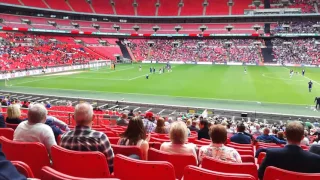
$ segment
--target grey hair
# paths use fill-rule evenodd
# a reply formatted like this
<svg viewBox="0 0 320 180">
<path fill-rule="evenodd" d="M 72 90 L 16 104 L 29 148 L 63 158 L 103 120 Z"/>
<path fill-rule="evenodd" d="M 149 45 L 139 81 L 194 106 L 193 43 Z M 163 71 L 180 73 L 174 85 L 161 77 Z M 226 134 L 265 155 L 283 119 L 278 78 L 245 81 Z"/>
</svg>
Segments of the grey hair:
<svg viewBox="0 0 320 180">
<path fill-rule="evenodd" d="M 92 121 L 93 117 L 93 108 L 91 104 L 84 102 L 86 103 L 81 103 L 77 105 L 76 105 L 74 113 L 74 118 L 77 124 L 81 125 L 85 125 L 90 122 Z"/>
<path fill-rule="evenodd" d="M 185 123 L 181 121 L 176 121 L 171 124 L 169 135 L 170 139 L 173 144 L 183 144 L 187 141 L 188 135 L 188 129 Z"/>
<path fill-rule="evenodd" d="M 47 117 L 48 112 L 46 108 L 45 109 L 44 105 L 40 104 L 35 104 L 31 106 L 28 111 L 28 122 L 33 123 L 41 123 L 45 122 L 45 121 Z"/>
</svg>

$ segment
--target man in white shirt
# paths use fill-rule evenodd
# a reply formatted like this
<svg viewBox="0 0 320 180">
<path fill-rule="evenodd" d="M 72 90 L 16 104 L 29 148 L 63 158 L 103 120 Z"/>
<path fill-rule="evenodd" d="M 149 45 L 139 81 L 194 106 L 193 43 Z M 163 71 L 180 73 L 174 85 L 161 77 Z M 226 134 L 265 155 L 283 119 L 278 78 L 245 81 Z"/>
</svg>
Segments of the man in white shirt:
<svg viewBox="0 0 320 180">
<path fill-rule="evenodd" d="M 50 150 L 53 145 L 56 145 L 55 137 L 51 127 L 45 124 L 47 116 L 47 111 L 45 107 L 41 104 L 36 104 L 29 108 L 28 115 L 28 120 L 21 122 L 16 129 L 14 133 L 14 141 L 27 142 L 39 142 L 43 144 L 44 144 L 49 154 L 50 154 Z"/>
</svg>

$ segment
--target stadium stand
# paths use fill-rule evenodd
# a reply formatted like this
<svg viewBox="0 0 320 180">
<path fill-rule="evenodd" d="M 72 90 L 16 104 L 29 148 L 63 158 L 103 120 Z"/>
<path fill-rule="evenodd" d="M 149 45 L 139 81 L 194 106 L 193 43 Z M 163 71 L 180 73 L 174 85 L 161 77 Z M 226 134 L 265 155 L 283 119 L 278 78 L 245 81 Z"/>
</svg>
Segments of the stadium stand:
<svg viewBox="0 0 320 180">
<path fill-rule="evenodd" d="M 178 8 L 179 0 L 161 0 L 160 2 L 160 6 L 158 8 L 158 16 L 176 16 L 178 15 L 178 11 L 179 7 Z"/>
<path fill-rule="evenodd" d="M 22 5 L 19 0 L 4 0 L 1 2 L 11 4 Z"/>
<path fill-rule="evenodd" d="M 45 3 L 41 0 L 22 0 L 22 1 L 25 6 L 30 6 L 42 8 L 48 8 Z"/>
<path fill-rule="evenodd" d="M 96 13 L 103 14 L 114 14 L 112 7 L 109 1 L 103 0 L 94 0 L 93 2 L 92 0 L 92 5 Z"/>
<path fill-rule="evenodd" d="M 58 10 L 71 11 L 72 11 L 70 7 L 69 7 L 65 1 L 66 0 L 46 0 L 46 1 L 50 8 Z"/>
<path fill-rule="evenodd" d="M 137 8 L 137 14 L 141 16 L 155 16 L 156 11 L 156 7 L 155 5 L 157 1 L 158 0 L 151 0 L 147 1 L 141 0 L 137 0 L 138 7 Z"/>
<path fill-rule="evenodd" d="M 114 0 L 115 4 L 116 14 L 121 15 L 135 15 L 134 11 L 133 2 L 135 1 L 131 0 Z"/>
<path fill-rule="evenodd" d="M 74 11 L 80 12 L 93 13 L 93 11 L 91 10 L 89 5 L 86 0 L 68 0 L 68 2 Z"/>
<path fill-rule="evenodd" d="M 204 2 L 200 1 L 195 2 L 191 0 L 183 0 L 184 5 L 183 6 L 181 9 L 181 14 L 179 15 L 183 16 L 187 16 L 194 15 L 199 16 L 203 15 L 203 7 L 202 3 Z"/>
<path fill-rule="evenodd" d="M 208 0 L 208 4 L 209 4 L 206 8 L 206 15 L 218 15 L 229 14 L 229 6 L 228 8 L 227 3 L 229 1 L 225 0 Z"/>
</svg>

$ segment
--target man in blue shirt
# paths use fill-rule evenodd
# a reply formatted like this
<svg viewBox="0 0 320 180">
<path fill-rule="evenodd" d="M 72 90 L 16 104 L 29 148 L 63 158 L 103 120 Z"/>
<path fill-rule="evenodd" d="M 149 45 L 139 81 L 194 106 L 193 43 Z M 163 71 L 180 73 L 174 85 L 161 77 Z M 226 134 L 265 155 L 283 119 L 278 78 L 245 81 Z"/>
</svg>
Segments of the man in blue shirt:
<svg viewBox="0 0 320 180">
<path fill-rule="evenodd" d="M 6 159 L 2 151 L 1 144 L 0 145 L 0 179 L 3 180 L 26 180 L 26 177 L 25 177 L 19 173 L 16 169 L 12 164 L 10 161 L 6 160 Z"/>
<path fill-rule="evenodd" d="M 267 143 L 285 144 L 288 142 L 281 140 L 280 141 L 277 137 L 269 135 L 270 131 L 269 128 L 265 128 L 263 132 L 263 135 L 258 136 L 256 139 L 257 141 Z"/>
<path fill-rule="evenodd" d="M 245 132 L 245 125 L 242 123 L 237 126 L 237 133 L 233 135 L 230 139 L 230 141 L 235 143 L 242 144 L 251 144 L 251 138 L 243 132 Z"/>
</svg>

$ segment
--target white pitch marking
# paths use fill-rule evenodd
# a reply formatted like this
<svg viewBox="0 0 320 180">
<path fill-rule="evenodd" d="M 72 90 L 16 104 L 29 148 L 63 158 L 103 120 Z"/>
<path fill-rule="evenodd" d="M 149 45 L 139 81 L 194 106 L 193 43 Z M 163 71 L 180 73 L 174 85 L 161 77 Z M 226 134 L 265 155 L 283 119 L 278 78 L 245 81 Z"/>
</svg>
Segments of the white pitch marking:
<svg viewBox="0 0 320 180">
<path fill-rule="evenodd" d="M 303 77 L 316 83 L 316 84 L 320 85 L 320 83 L 306 76 L 303 76 Z M 290 69 L 286 67 L 282 67 L 288 70 L 290 70 Z"/>
</svg>

